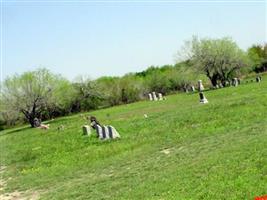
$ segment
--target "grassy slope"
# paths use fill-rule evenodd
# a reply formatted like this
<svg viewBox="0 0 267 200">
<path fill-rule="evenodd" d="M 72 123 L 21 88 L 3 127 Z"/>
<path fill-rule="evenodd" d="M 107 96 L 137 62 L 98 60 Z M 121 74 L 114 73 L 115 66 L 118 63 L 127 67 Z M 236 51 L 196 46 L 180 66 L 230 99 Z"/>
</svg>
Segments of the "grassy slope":
<svg viewBox="0 0 267 200">
<path fill-rule="evenodd" d="M 13 177 L 7 183 L 6 191 L 25 190 L 41 191 L 41 198 L 46 199 L 251 199 L 259 195 L 267 194 L 267 75 L 261 84 L 254 83 L 211 91 L 205 93 L 210 103 L 202 106 L 198 102 L 198 94 L 182 94 L 170 96 L 166 101 L 158 102 L 142 102 L 91 112 L 105 124 L 112 124 L 120 132 L 122 139 L 115 141 L 100 141 L 94 136 L 90 138 L 82 136 L 81 126 L 87 122 L 79 115 L 56 119 L 50 123 L 51 129 L 47 131 L 25 127 L 19 129 L 7 130 L 0 135 L 1 155 L 1 163 L 7 167 L 3 178 Z M 66 130 L 58 132 L 56 128 L 61 124 L 65 125 Z M 145 119 L 142 115 L 146 113 L 149 117 Z"/>
</svg>

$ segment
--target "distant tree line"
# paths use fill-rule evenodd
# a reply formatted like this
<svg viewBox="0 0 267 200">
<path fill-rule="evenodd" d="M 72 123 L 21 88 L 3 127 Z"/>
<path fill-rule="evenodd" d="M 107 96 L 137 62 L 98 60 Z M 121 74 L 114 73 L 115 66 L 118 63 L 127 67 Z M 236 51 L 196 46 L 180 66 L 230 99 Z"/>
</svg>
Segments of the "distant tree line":
<svg viewBox="0 0 267 200">
<path fill-rule="evenodd" d="M 35 71 L 26 72 L 21 75 L 16 75 L 9 77 L 1 83 L 0 114 L 0 128 L 12 126 L 18 123 L 28 122 L 34 128 L 34 118 L 45 120 L 60 116 L 107 107 L 135 102 L 147 98 L 147 94 L 153 91 L 168 94 L 180 91 L 186 91 L 191 85 L 195 85 L 197 80 L 201 79 L 207 84 L 214 86 L 220 82 L 224 85 L 234 77 L 241 77 L 253 73 L 257 73 L 267 71 L 267 45 L 254 45 L 246 51 L 241 50 L 233 40 L 229 38 L 215 39 L 204 38 L 200 39 L 193 37 L 190 41 L 186 41 L 184 46 L 178 53 L 177 64 L 173 65 L 156 66 L 152 66 L 141 72 L 127 74 L 121 77 L 102 77 L 94 80 L 84 77 L 79 77 L 75 81 L 71 82 L 60 75 L 54 74 L 46 69 L 39 69 Z"/>
</svg>

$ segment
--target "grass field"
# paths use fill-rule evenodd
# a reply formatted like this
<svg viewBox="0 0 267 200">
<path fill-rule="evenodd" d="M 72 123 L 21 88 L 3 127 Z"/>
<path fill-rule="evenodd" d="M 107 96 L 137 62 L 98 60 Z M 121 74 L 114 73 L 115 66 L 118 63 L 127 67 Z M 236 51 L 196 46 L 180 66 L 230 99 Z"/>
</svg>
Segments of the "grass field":
<svg viewBox="0 0 267 200">
<path fill-rule="evenodd" d="M 0 137 L 1 152 L 2 196 L 18 193 L 19 198 L 25 197 L 35 199 L 154 199 L 226 199 L 252 199 L 256 196 L 267 194 L 267 75 L 261 83 L 254 83 L 204 92 L 210 103 L 203 105 L 199 104 L 198 94 L 181 94 L 168 96 L 166 101 L 156 102 L 145 101 L 132 104 L 114 107 L 83 114 L 96 116 L 104 124 L 111 124 L 121 133 L 121 139 L 114 141 L 99 141 L 95 135 L 89 138 L 82 135 L 81 126 L 88 123 L 80 114 L 50 121 L 50 130 L 33 129 L 26 126 L 1 132 Z M 56 130 L 59 125 L 64 125 L 66 130 L 60 131 Z M 148 118 L 144 118 L 144 114 L 148 114 Z"/>
</svg>

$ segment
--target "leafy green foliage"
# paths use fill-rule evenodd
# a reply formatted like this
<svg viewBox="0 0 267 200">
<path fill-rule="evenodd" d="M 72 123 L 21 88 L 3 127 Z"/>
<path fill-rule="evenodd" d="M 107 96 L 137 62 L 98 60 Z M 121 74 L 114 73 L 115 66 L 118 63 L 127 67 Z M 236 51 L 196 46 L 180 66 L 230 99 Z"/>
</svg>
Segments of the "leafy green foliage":
<svg viewBox="0 0 267 200">
<path fill-rule="evenodd" d="M 96 83 L 87 78 L 86 79 L 82 78 L 79 78 L 81 79 L 77 81 L 72 85 L 74 88 L 75 92 L 74 96 L 74 100 L 72 103 L 72 112 L 88 111 L 89 110 L 93 109 L 97 109 L 101 103 L 102 98 L 103 100 L 103 95 L 101 95 L 100 91 Z"/>
<path fill-rule="evenodd" d="M 248 55 L 252 63 L 253 70 L 258 73 L 258 72 L 262 72 L 267 71 L 267 44 L 266 44 L 262 46 L 260 45 L 254 45 L 248 49 Z"/>
<path fill-rule="evenodd" d="M 248 65 L 248 59 L 246 55 L 237 45 L 233 40 L 229 38 L 215 39 L 199 39 L 194 36 L 192 40 L 185 43 L 186 46 L 184 48 L 189 56 L 188 58 L 199 71 L 206 74 L 206 75 L 210 80 L 213 86 L 216 86 L 219 80 L 224 86 L 226 83 L 226 81 L 230 81 L 234 76 L 236 76 L 240 69 Z"/>
<path fill-rule="evenodd" d="M 3 82 L 2 87 L 1 102 L 3 102 L 3 107 L 2 115 L 5 116 L 6 114 L 14 113 L 17 115 L 22 112 L 25 118 L 31 125 L 33 127 L 35 118 L 42 118 L 42 116 L 46 116 L 48 114 L 46 112 L 50 110 L 49 114 L 55 109 L 59 107 L 61 103 L 65 106 L 67 97 L 63 98 L 66 93 L 65 93 L 68 89 L 66 86 L 70 83 L 59 75 L 55 75 L 44 69 L 40 69 L 32 72 L 27 72 L 21 75 L 17 75 L 8 78 Z"/>
</svg>

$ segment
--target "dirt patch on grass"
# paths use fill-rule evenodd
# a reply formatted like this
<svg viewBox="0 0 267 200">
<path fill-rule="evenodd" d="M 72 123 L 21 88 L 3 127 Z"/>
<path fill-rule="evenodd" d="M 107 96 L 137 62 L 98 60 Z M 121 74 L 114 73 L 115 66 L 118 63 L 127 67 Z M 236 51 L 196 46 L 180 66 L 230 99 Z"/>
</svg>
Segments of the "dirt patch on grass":
<svg viewBox="0 0 267 200">
<path fill-rule="evenodd" d="M 26 191 L 22 192 L 18 191 L 13 191 L 15 192 L 1 194 L 0 197 L 1 200 L 35 200 L 39 199 L 39 193 L 37 192 Z"/>
<path fill-rule="evenodd" d="M 2 173 L 3 174 L 6 168 L 6 166 L 0 166 L 0 200 L 35 200 L 39 199 L 39 192 L 34 191 L 16 191 L 7 193 L 4 192 L 6 185 L 7 181 L 3 179 Z"/>
</svg>

